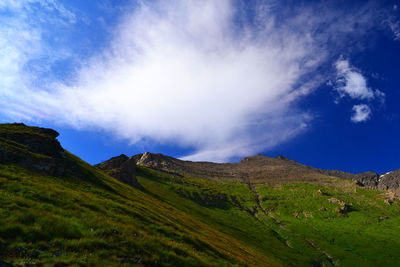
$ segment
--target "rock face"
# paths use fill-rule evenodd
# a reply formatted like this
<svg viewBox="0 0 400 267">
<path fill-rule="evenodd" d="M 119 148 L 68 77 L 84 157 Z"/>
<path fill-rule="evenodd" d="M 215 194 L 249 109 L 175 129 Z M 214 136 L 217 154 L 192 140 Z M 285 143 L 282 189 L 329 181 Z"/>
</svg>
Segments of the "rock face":
<svg viewBox="0 0 400 267">
<path fill-rule="evenodd" d="M 132 186 L 139 188 L 141 187 L 136 178 L 136 164 L 137 158 L 133 157 L 129 157 L 123 154 L 119 156 L 115 157 L 100 164 L 96 165 L 96 167 L 108 173 L 108 174 L 121 181 Z"/>
<path fill-rule="evenodd" d="M 29 127 L 23 124 L 13 123 L 15 124 L 0 124 L 0 163 L 10 163 L 19 165 L 27 169 L 38 172 L 54 176 L 66 176 L 70 175 L 79 176 L 81 175 L 79 166 L 71 160 L 66 157 L 66 153 L 56 138 L 60 134 L 52 129 L 50 129 L 35 127 Z"/>
<path fill-rule="evenodd" d="M 364 172 L 356 175 L 353 179 L 357 181 L 360 185 L 374 188 L 378 188 L 377 187 L 379 183 L 379 176 L 377 173 L 373 172 Z"/>
<path fill-rule="evenodd" d="M 382 190 L 386 190 L 390 189 L 394 191 L 398 195 L 400 195 L 400 170 L 396 170 L 379 176 L 379 180 L 378 189 Z"/>
</svg>

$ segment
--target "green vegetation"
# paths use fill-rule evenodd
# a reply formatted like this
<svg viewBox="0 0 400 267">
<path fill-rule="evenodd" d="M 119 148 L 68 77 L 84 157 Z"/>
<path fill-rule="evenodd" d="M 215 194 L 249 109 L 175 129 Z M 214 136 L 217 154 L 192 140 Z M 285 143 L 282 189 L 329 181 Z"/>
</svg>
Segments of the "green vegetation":
<svg viewBox="0 0 400 267">
<path fill-rule="evenodd" d="M 138 166 L 138 180 L 148 191 L 179 209 L 229 235 L 234 236 L 247 246 L 287 266 L 306 266 L 323 264 L 327 266 L 397 266 L 399 261 L 400 243 L 397 237 L 400 232 L 400 206 L 398 200 L 389 200 L 386 192 L 359 188 L 351 181 L 336 179 L 325 179 L 312 184 L 308 183 L 262 183 L 254 185 L 256 193 L 252 191 L 246 183 L 217 181 L 185 177 L 173 176 Z M 259 197 L 261 208 L 256 202 Z"/>
<path fill-rule="evenodd" d="M 283 181 L 245 179 L 247 183 L 221 179 L 206 179 L 170 174 L 138 166 L 136 172 L 140 189 L 124 184 L 62 149 L 55 139 L 57 132 L 17 125 L 1 125 L 0 130 L 0 259 L 17 264 L 33 263 L 47 266 L 186 266 L 398 266 L 400 261 L 400 203 L 386 192 L 359 188 L 353 181 L 328 178 L 316 179 L 295 183 L 295 178 Z"/>
<path fill-rule="evenodd" d="M 222 233 L 182 212 L 161 200 L 157 199 L 146 193 L 121 183 L 75 158 L 93 181 L 86 179 L 52 177 L 31 172 L 14 165 L 0 165 L 0 258 L 13 263 L 32 263 L 81 265 L 98 266 L 131 265 L 135 264 L 172 266 L 239 265 L 258 265 L 271 262 L 262 255 L 246 247 L 234 238 Z"/>
</svg>

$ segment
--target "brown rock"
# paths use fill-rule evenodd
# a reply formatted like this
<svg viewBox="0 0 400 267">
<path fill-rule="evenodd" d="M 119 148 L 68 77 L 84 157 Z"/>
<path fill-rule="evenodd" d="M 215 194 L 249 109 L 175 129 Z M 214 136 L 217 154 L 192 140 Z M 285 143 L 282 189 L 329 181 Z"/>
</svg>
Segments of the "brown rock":
<svg viewBox="0 0 400 267">
<path fill-rule="evenodd" d="M 132 157 L 128 157 L 123 154 L 116 157 L 111 158 L 111 159 L 100 164 L 96 165 L 96 167 L 107 172 L 111 176 L 117 179 L 122 182 L 141 189 L 141 185 L 138 182 L 136 178 L 136 158 Z"/>
</svg>

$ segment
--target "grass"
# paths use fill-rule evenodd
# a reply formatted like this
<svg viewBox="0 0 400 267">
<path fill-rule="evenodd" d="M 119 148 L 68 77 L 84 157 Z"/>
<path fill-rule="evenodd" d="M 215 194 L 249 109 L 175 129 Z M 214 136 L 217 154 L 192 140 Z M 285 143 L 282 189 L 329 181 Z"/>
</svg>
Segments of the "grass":
<svg viewBox="0 0 400 267">
<path fill-rule="evenodd" d="M 399 260 L 400 244 L 397 238 L 400 231 L 400 207 L 396 199 L 392 205 L 385 204 L 385 192 L 359 188 L 349 181 L 337 180 L 322 180 L 318 183 L 285 183 L 255 184 L 264 211 L 257 205 L 256 196 L 246 183 L 218 180 L 220 181 L 170 175 L 143 167 L 138 167 L 137 176 L 144 190 L 139 190 L 121 183 L 83 162 L 71 154 L 66 155 L 80 164 L 85 172 L 84 178 L 69 177 L 61 178 L 37 174 L 14 165 L 0 165 L 0 258 L 13 263 L 39 263 L 50 265 L 55 263 L 82 266 L 128 266 L 132 265 L 197 266 L 213 265 L 218 266 L 246 265 L 251 266 L 309 266 L 315 264 L 350 266 L 374 266 L 381 265 L 396 266 Z M 343 204 L 348 208 L 345 212 L 339 212 Z"/>
<path fill-rule="evenodd" d="M 398 266 L 400 261 L 400 204 L 398 200 L 387 201 L 387 192 L 360 188 L 351 181 L 325 178 L 306 180 L 294 177 L 283 182 L 275 179 L 251 181 L 251 185 L 237 181 L 218 179 L 213 180 L 173 175 L 143 167 L 137 166 L 137 180 L 143 186 L 140 190 L 122 183 L 65 151 L 65 162 L 74 163 L 74 172 L 64 177 L 56 177 L 37 173 L 9 163 L 0 163 L 0 259 L 20 265 L 30 263 L 52 266 L 56 264 L 72 266 L 332 266 Z M 39 128 L 7 124 L 0 127 L 0 153 L 13 151 L 19 157 L 41 158 L 46 156 L 31 151 L 28 147 L 7 138 L 8 134 L 37 135 L 54 140 L 54 133 L 47 134 Z"/>
<path fill-rule="evenodd" d="M 92 266 L 128 266 L 133 264 L 146 265 L 160 264 L 164 266 L 193 266 L 258 265 L 262 262 L 270 262 L 267 258 L 243 245 L 236 239 L 219 231 L 164 202 L 146 193 L 123 184 L 80 161 L 80 163 L 97 183 L 87 179 L 61 178 L 37 174 L 13 165 L 0 165 L 0 258 L 13 263 L 25 263 L 60 264 Z"/>
<path fill-rule="evenodd" d="M 363 189 L 356 186 L 351 181 L 335 180 L 330 185 L 310 184 L 284 184 L 277 188 L 266 185 L 259 185 L 258 190 L 263 198 L 262 206 L 285 224 L 289 232 L 299 234 L 305 239 L 310 240 L 322 250 L 326 252 L 342 266 L 379 266 L 384 265 L 395 266 L 399 263 L 400 242 L 396 237 L 400 230 L 400 207 L 397 201 L 392 205 L 384 204 L 385 192 Z M 347 212 L 339 212 L 344 202 L 347 207 Z M 338 199 L 342 204 L 331 200 Z"/>
<path fill-rule="evenodd" d="M 141 167 L 139 167 L 138 180 L 149 192 L 179 209 L 229 235 L 235 237 L 248 247 L 258 251 L 269 258 L 288 266 L 307 266 L 314 264 L 349 266 L 397 266 L 400 259 L 400 242 L 397 238 L 400 231 L 400 205 L 396 199 L 392 205 L 385 204 L 386 193 L 381 191 L 362 189 L 350 181 L 335 179 L 326 179 L 313 183 L 285 183 L 255 184 L 265 213 L 257 206 L 254 194 L 247 185 L 239 182 L 220 181 L 174 176 Z M 215 199 L 207 204 L 204 200 Z M 347 207 L 344 211 L 340 211 L 343 206 Z"/>
</svg>

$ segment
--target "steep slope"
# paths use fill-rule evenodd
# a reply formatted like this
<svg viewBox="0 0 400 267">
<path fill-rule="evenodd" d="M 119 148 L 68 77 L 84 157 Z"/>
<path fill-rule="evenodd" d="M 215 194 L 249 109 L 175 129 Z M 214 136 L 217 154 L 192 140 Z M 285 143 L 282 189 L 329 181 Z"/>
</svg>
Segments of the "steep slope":
<svg viewBox="0 0 400 267">
<path fill-rule="evenodd" d="M 158 197 L 122 183 L 84 162 L 61 148 L 55 138 L 57 134 L 53 131 L 21 125 L 2 124 L 0 128 L 2 134 L 0 147 L 2 155 L 0 163 L 0 260 L 15 264 L 45 264 L 45 266 L 129 266 L 134 265 L 189 266 L 223 265 L 280 266 L 279 259 L 268 257 L 256 250 L 248 247 L 236 238 L 221 231 L 174 207 Z"/>
</svg>

